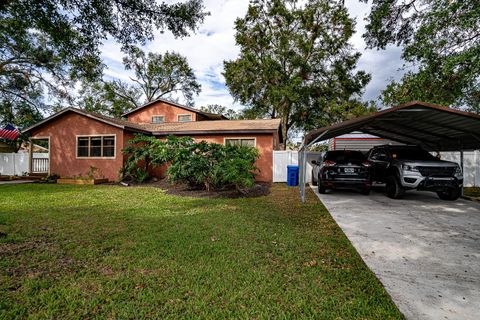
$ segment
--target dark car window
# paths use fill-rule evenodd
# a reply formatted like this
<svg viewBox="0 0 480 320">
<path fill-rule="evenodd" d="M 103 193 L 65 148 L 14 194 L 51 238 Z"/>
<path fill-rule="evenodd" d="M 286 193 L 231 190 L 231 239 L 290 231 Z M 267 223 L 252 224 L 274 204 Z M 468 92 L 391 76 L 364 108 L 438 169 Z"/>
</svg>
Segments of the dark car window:
<svg viewBox="0 0 480 320">
<path fill-rule="evenodd" d="M 343 151 L 330 151 L 326 153 L 324 160 L 328 160 L 333 161 L 338 163 L 351 162 L 359 162 L 363 161 L 365 157 L 363 153 L 358 151 L 352 151 L 347 150 Z"/>
<path fill-rule="evenodd" d="M 391 148 L 390 151 L 391 156 L 393 159 L 406 160 L 436 160 L 436 158 L 428 152 L 420 148 Z"/>
<path fill-rule="evenodd" d="M 373 150 L 370 157 L 372 160 L 387 161 L 388 159 L 387 153 L 385 149 L 381 148 L 378 148 Z"/>
</svg>

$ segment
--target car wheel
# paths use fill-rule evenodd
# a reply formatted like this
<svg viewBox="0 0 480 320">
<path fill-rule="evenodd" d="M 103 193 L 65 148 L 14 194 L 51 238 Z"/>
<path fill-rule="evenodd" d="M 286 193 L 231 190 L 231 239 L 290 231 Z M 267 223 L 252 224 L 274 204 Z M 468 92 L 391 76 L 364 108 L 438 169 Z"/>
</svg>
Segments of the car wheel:
<svg viewBox="0 0 480 320">
<path fill-rule="evenodd" d="M 317 178 L 316 180 L 315 177 L 313 169 L 311 174 L 312 180 L 312 184 L 313 186 L 317 186 L 318 182 Z"/>
<path fill-rule="evenodd" d="M 326 193 L 326 189 L 324 185 L 319 181 L 318 182 L 318 191 L 320 194 L 324 194 Z"/>
<path fill-rule="evenodd" d="M 441 191 L 437 192 L 438 197 L 443 200 L 454 201 L 458 199 L 461 195 L 461 190 L 458 186 L 457 188 L 452 188 L 446 191 Z"/>
<path fill-rule="evenodd" d="M 369 195 L 371 190 L 370 188 L 365 188 L 361 190 L 360 189 L 360 193 L 364 195 Z"/>
<path fill-rule="evenodd" d="M 405 192 L 404 188 L 401 186 L 399 181 L 397 177 L 392 175 L 393 176 L 388 176 L 386 179 L 386 193 L 388 197 L 394 199 L 398 199 L 402 198 Z"/>
</svg>

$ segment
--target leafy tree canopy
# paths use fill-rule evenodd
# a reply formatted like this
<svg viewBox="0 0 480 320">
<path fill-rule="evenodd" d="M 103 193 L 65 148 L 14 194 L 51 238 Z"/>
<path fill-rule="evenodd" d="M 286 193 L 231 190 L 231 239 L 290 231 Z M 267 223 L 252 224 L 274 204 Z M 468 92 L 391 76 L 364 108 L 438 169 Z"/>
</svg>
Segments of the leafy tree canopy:
<svg viewBox="0 0 480 320">
<path fill-rule="evenodd" d="M 195 30 L 206 15 L 201 0 L 191 0 L 173 3 L 160 2 L 153 0 L 104 0 L 100 1 L 46 0 L 9 0 L 0 2 L 0 105 L 4 105 L 0 117 L 0 122 L 5 122 L 7 118 L 15 120 L 13 124 L 20 125 L 22 121 L 18 120 L 17 113 L 27 106 L 32 113 L 48 113 L 55 99 L 67 99 L 73 81 L 79 79 L 97 80 L 101 75 L 103 67 L 100 57 L 99 47 L 108 38 L 116 40 L 125 52 L 131 52 L 132 45 L 153 39 L 156 30 L 164 31 L 168 30 L 178 37 L 186 36 L 190 30 Z M 45 94 L 49 96 L 48 100 L 44 99 Z"/>
<path fill-rule="evenodd" d="M 328 112 L 333 109 L 337 110 L 341 108 L 348 113 L 350 106 L 358 107 L 358 100 L 364 87 L 370 81 L 370 76 L 364 72 L 355 70 L 360 54 L 354 51 L 348 42 L 354 31 L 354 25 L 341 1 L 309 0 L 301 4 L 295 0 L 256 0 L 251 2 L 246 16 L 235 23 L 236 41 L 241 50 L 238 60 L 224 62 L 226 83 L 232 95 L 243 104 L 248 105 L 250 109 L 247 113 L 261 117 L 282 117 L 283 136 L 287 137 L 288 132 L 291 128 L 308 129 L 336 121 L 338 117 Z"/>
<path fill-rule="evenodd" d="M 167 97 L 173 100 L 171 95 L 180 93 L 189 106 L 194 104 L 193 96 L 199 94 L 201 87 L 197 81 L 193 71 L 185 57 L 175 52 L 166 52 L 164 55 L 156 53 L 150 53 L 146 54 L 140 48 L 132 48 L 131 52 L 123 59 L 125 69 L 133 71 L 134 75 L 131 79 L 132 84 L 119 80 L 95 82 L 94 84 L 85 83 L 81 92 L 81 98 L 80 105 L 87 110 L 94 111 L 110 115 L 119 117 L 124 113 L 145 103 L 153 101 L 161 97 Z"/>
<path fill-rule="evenodd" d="M 234 110 L 221 105 L 215 104 L 211 104 L 209 105 L 200 107 L 200 110 L 208 113 L 219 114 L 220 114 L 231 120 L 242 119 L 244 118 L 243 114 Z"/>
<path fill-rule="evenodd" d="M 477 1 L 441 0 L 396 0 L 390 1 L 372 0 L 372 9 L 367 19 L 367 30 L 364 36 L 370 48 L 384 49 L 389 43 L 404 47 L 402 57 L 412 67 L 399 82 L 391 82 L 383 93 L 383 102 L 388 105 L 396 104 L 414 100 L 420 100 L 447 105 L 454 105 L 472 110 L 480 113 L 480 7 Z"/>
</svg>

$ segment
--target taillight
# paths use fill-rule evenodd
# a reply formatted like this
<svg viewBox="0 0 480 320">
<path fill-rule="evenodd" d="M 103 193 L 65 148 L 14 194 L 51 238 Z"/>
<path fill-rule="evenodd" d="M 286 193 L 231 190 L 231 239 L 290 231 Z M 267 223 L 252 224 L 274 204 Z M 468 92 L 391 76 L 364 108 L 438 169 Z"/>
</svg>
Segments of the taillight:
<svg viewBox="0 0 480 320">
<path fill-rule="evenodd" d="M 364 161 L 362 164 L 362 166 L 367 167 L 371 167 L 371 162 L 367 161 Z"/>
<path fill-rule="evenodd" d="M 331 167 L 336 165 L 336 162 L 329 160 L 327 160 L 323 162 L 323 165 L 326 167 Z"/>
</svg>

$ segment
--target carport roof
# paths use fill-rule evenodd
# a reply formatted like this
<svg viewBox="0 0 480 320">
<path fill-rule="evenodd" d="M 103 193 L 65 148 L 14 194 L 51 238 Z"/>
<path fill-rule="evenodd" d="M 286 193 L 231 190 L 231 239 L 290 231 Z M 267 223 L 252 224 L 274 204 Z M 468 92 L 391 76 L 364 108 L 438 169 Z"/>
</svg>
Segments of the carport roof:
<svg viewBox="0 0 480 320">
<path fill-rule="evenodd" d="M 354 131 L 359 131 L 407 144 L 420 145 L 431 151 L 451 151 L 480 149 L 480 115 L 457 110 L 442 106 L 418 101 L 415 101 L 377 112 L 373 114 L 349 120 L 326 127 L 313 130 L 306 134 L 304 141 L 305 146 L 315 142 L 325 140 Z"/>
</svg>

